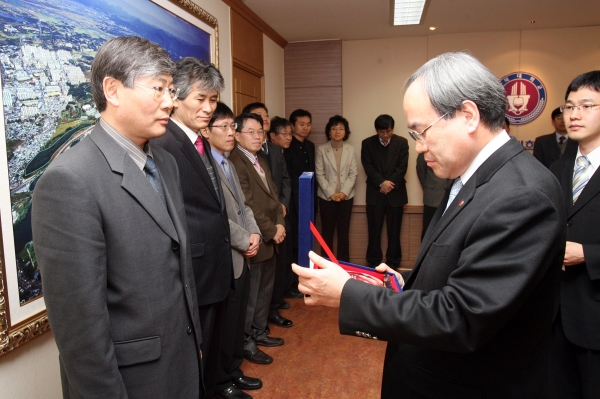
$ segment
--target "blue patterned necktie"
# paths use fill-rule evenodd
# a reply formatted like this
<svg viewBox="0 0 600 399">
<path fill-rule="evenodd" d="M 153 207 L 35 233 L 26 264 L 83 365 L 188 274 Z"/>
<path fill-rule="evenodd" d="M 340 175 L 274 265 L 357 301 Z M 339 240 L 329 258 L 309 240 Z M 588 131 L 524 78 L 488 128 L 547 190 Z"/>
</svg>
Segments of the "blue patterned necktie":
<svg viewBox="0 0 600 399">
<path fill-rule="evenodd" d="M 455 198 L 463 186 L 463 185 L 461 180 L 459 176 L 454 182 L 451 188 L 450 194 L 449 197 L 444 213 L 448 208 Z"/>
<path fill-rule="evenodd" d="M 234 179 L 228 163 L 224 158 L 221 163 L 222 164 L 224 173 L 228 180 L 232 188 L 234 195 L 236 201 L 240 210 L 240 215 L 245 229 L 246 225 L 244 211 L 241 209 L 243 205 L 240 201 L 236 187 L 234 183 Z"/>
<path fill-rule="evenodd" d="M 573 177 L 573 203 L 574 205 L 589 180 L 588 169 L 591 164 L 586 156 L 579 156 L 576 161 L 577 166 L 576 166 Z"/>
<path fill-rule="evenodd" d="M 157 193 L 162 203 L 166 206 L 166 202 L 165 195 L 159 171 L 155 162 L 148 154 L 146 163 L 144 169 L 146 177 L 154 189 Z"/>
</svg>

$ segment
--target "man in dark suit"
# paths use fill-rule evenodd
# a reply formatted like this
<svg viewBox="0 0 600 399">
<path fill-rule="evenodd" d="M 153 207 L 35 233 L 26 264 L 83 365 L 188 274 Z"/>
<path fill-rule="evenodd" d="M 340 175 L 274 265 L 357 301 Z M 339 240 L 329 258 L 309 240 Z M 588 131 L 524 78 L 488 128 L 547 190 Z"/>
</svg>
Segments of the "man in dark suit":
<svg viewBox="0 0 600 399">
<path fill-rule="evenodd" d="M 176 163 L 168 153 L 147 140 L 163 135 L 173 104 L 172 74 L 176 67 L 165 50 L 140 37 L 119 37 L 106 42 L 97 53 L 91 68 L 92 92 L 101 117 L 91 134 L 71 149 L 54 160 L 37 183 L 33 197 L 32 224 L 36 255 L 42 275 L 45 301 L 51 326 L 60 355 L 60 368 L 64 398 L 198 398 L 201 390 L 200 333 L 194 280 Z"/>
<path fill-rule="evenodd" d="M 560 290 L 559 307 L 553 328 L 553 339 L 550 384 L 553 398 L 600 398 L 600 392 L 600 291 L 600 236 L 597 231 L 600 220 L 600 174 L 596 171 L 600 165 L 600 69 L 577 76 L 567 88 L 566 103 L 562 108 L 569 137 L 579 142 L 577 153 L 563 157 L 552 165 L 551 169 L 562 185 L 567 211 L 567 241 Z"/>
<path fill-rule="evenodd" d="M 236 146 L 231 152 L 228 158 L 234 165 L 248 205 L 252 210 L 257 224 L 261 232 L 262 242 L 256 255 L 250 259 L 250 284 L 248 304 L 246 315 L 246 339 L 244 345 L 244 356 L 248 361 L 260 364 L 270 364 L 274 359 L 256 347 L 257 345 L 270 347 L 284 345 L 283 339 L 268 336 L 265 331 L 273 288 L 275 274 L 277 245 L 285 239 L 285 224 L 283 216 L 283 210 L 279 201 L 279 197 L 265 161 L 257 155 L 264 140 L 264 133 L 262 129 L 262 119 L 257 114 L 247 113 L 236 117 Z"/>
<path fill-rule="evenodd" d="M 439 178 L 454 178 L 453 186 L 438 209 L 426 234 L 414 267 L 408 276 L 401 293 L 353 280 L 344 270 L 312 253 L 311 258 L 323 269 L 313 270 L 293 266 L 300 276 L 300 291 L 309 294 L 305 303 L 339 306 L 340 333 L 389 341 L 384 364 L 382 398 L 542 398 L 547 396 L 548 368 L 553 310 L 565 245 L 566 217 L 559 184 L 551 174 L 502 129 L 506 100 L 503 88 L 492 72 L 467 53 L 446 53 L 430 60 L 407 80 L 404 108 L 410 135 L 416 140 L 416 148 Z M 379 270 L 393 270 L 381 264 Z"/>
<path fill-rule="evenodd" d="M 403 206 L 408 202 L 405 177 L 408 164 L 408 143 L 406 139 L 394 134 L 394 119 L 389 115 L 379 115 L 375 121 L 376 134 L 362 141 L 361 160 L 367 176 L 367 188 L 366 193 L 368 232 L 368 244 L 366 256 L 367 263 L 373 268 L 382 262 L 383 254 L 381 248 L 381 233 L 385 218 L 387 221 L 388 246 L 386 252 L 386 263 L 394 269 L 398 268 L 402 257 L 400 241 L 400 235 L 403 213 Z"/>
<path fill-rule="evenodd" d="M 181 175 L 181 183 L 185 207 L 197 292 L 203 339 L 202 347 L 203 351 L 204 379 L 207 397 L 213 399 L 216 382 L 216 373 L 226 309 L 226 300 L 233 280 L 229 225 L 227 213 L 219 176 L 207 140 L 199 133 L 207 127 L 216 106 L 218 94 L 224 88 L 224 80 L 220 73 L 213 65 L 192 57 L 186 57 L 178 61 L 173 83 L 179 94 L 174 104 L 175 108 L 168 123 L 165 134 L 153 142 L 168 151 L 175 159 Z"/>
<path fill-rule="evenodd" d="M 269 118 L 268 110 L 263 103 L 258 102 L 247 105 L 241 113 L 254 113 L 260 116 L 263 121 L 263 127 L 265 138 L 261 149 L 258 153 L 267 163 L 270 170 L 271 176 L 275 184 L 283 210 L 284 218 L 287 214 L 287 210 L 289 206 L 291 194 L 291 183 L 282 149 L 275 144 L 269 141 L 269 137 L 271 130 L 271 121 Z M 278 246 L 278 251 L 276 257 L 276 272 L 272 298 L 268 317 L 268 321 L 280 327 L 288 328 L 293 326 L 293 322 L 285 317 L 281 316 L 278 309 L 287 302 L 284 301 L 284 295 L 286 279 L 286 271 L 291 272 L 286 253 L 286 248 L 289 240 L 284 240 Z"/>
<path fill-rule="evenodd" d="M 555 132 L 546 135 L 540 136 L 535 139 L 533 154 L 542 164 L 548 168 L 558 159 L 566 155 L 568 156 L 573 155 L 577 152 L 577 142 L 571 139 L 567 133 L 563 114 L 559 107 L 552 111 L 551 118 Z"/>
<path fill-rule="evenodd" d="M 290 115 L 289 120 L 293 127 L 293 137 L 289 147 L 283 151 L 291 182 L 292 193 L 289 210 L 289 222 L 288 231 L 289 235 L 288 239 L 291 246 L 291 256 L 290 263 L 297 263 L 298 259 L 298 227 L 299 207 L 298 203 L 299 199 L 299 177 L 305 172 L 315 172 L 315 144 L 307 139 L 310 134 L 312 125 L 312 115 L 308 111 L 301 109 L 296 109 Z M 302 294 L 297 289 L 297 277 L 293 272 L 287 280 L 285 297 L 294 298 L 301 298 Z M 315 214 L 317 210 L 317 197 L 315 193 Z"/>
<path fill-rule="evenodd" d="M 211 145 L 211 152 L 215 161 L 221 182 L 229 220 L 234 275 L 235 281 L 229 295 L 224 332 L 221 348 L 221 360 L 217 373 L 217 380 L 216 397 L 226 399 L 251 399 L 251 396 L 240 390 L 248 390 L 261 389 L 262 383 L 261 379 L 245 376 L 240 368 L 243 360 L 243 352 L 245 325 L 245 318 L 249 293 L 248 264 L 246 259 L 256 255 L 260 244 L 260 230 L 256 224 L 252 210 L 245 202 L 245 198 L 233 164 L 225 158 L 225 153 L 230 152 L 235 146 L 235 125 L 233 113 L 229 107 L 223 103 L 219 102 L 211 118 L 208 128 L 203 133 Z"/>
<path fill-rule="evenodd" d="M 422 240 L 438 207 L 442 201 L 446 192 L 450 187 L 453 181 L 446 179 L 441 179 L 435 176 L 434 170 L 427 166 L 423 153 L 420 153 L 417 158 L 416 167 L 417 174 L 423 191 L 423 224 L 421 236 L 421 240 Z"/>
</svg>

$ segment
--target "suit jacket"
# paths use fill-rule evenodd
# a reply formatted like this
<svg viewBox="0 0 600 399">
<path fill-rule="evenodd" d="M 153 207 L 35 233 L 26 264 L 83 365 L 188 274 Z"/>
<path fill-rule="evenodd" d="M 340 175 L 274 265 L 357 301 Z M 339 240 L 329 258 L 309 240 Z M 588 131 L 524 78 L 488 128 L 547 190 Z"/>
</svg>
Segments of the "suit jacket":
<svg viewBox="0 0 600 399">
<path fill-rule="evenodd" d="M 551 134 L 540 136 L 535 139 L 533 154 L 542 164 L 548 168 L 557 160 L 561 157 L 560 148 L 557 142 L 555 132 L 551 133 Z M 569 138 L 566 143 L 566 148 L 563 156 L 568 155 L 576 155 L 578 146 L 577 142 Z"/>
<path fill-rule="evenodd" d="M 241 276 L 245 259 L 243 253 L 249 248 L 249 239 L 251 234 L 260 234 L 260 230 L 256 223 L 252 209 L 245 203 L 245 197 L 238 178 L 234 165 L 224 157 L 224 159 L 229 165 L 234 182 L 234 187 L 232 187 L 221 166 L 217 166 L 220 178 L 225 200 L 229 222 L 234 278 L 237 279 Z"/>
<path fill-rule="evenodd" d="M 297 211 L 299 208 L 298 204 L 299 192 L 299 178 L 303 172 L 315 172 L 315 144 L 306 138 L 302 143 L 294 136 L 289 148 L 284 150 L 284 155 L 291 182 L 291 189 L 292 193 L 290 205 L 290 209 L 296 220 L 298 216 Z M 303 146 L 308 156 L 308 163 L 305 162 Z M 316 194 L 315 197 L 315 213 L 317 209 L 316 204 Z"/>
<path fill-rule="evenodd" d="M 266 163 L 262 157 L 258 157 L 259 163 L 265 172 L 266 179 L 268 184 L 268 190 L 254 166 L 246 156 L 236 146 L 231 152 L 228 158 L 234 165 L 239 179 L 240 184 L 246 199 L 246 204 L 252 209 L 256 223 L 259 227 L 262 238 L 262 242 L 259 248 L 257 255 L 249 260 L 249 263 L 258 263 L 270 259 L 274 254 L 275 245 L 272 239 L 276 233 L 276 223 L 285 226 L 285 221 L 283 215 L 283 211 L 276 188 L 270 175 Z"/>
<path fill-rule="evenodd" d="M 186 213 L 189 238 L 191 243 L 192 263 L 195 275 L 198 300 L 200 306 L 219 302 L 225 299 L 229 292 L 233 279 L 229 224 L 227 213 L 219 178 L 217 173 L 219 192 L 217 193 L 206 168 L 195 146 L 181 128 L 170 119 L 164 136 L 151 140 L 157 145 L 165 149 L 175 158 L 181 177 L 181 183 Z M 206 157 L 208 158 L 216 172 L 218 166 L 214 162 L 208 141 L 203 138 Z"/>
<path fill-rule="evenodd" d="M 65 398 L 137 398 L 158 397 L 197 398 L 199 394 L 200 331 L 190 251 L 185 225 L 185 215 L 176 164 L 172 157 L 162 149 L 152 146 L 153 157 L 161 173 L 166 199 L 166 208 L 140 169 L 122 147 L 98 124 L 87 138 L 53 161 L 38 182 L 33 195 L 32 224 L 36 255 L 43 281 L 44 296 L 50 323 L 59 350 L 64 394 Z"/>
<path fill-rule="evenodd" d="M 330 200 L 330 198 L 335 192 L 338 176 L 340 177 L 341 191 L 346 195 L 346 199 L 354 198 L 355 192 L 355 186 L 357 174 L 357 162 L 354 147 L 344 142 L 343 144 L 342 155 L 340 163 L 340 170 L 338 171 L 334 153 L 330 141 L 321 145 L 317 148 L 315 160 L 315 173 L 318 184 L 317 194 L 321 199 Z"/>
<path fill-rule="evenodd" d="M 395 398 L 402 389 L 404 398 L 543 398 L 547 385 L 552 314 L 565 245 L 565 212 L 559 184 L 543 166 L 522 149 L 518 142 L 510 140 L 490 156 L 467 182 L 444 214 L 444 206 L 439 207 L 425 236 L 413 269 L 407 279 L 404 292 L 399 293 L 351 280 L 343 288 L 340 312 L 340 331 L 344 334 L 370 335 L 389 342 L 385 358 L 382 398 Z"/>
<path fill-rule="evenodd" d="M 377 205 L 380 198 L 384 196 L 387 200 L 389 205 L 396 207 L 400 207 L 404 205 L 408 202 L 405 177 L 408 164 L 408 141 L 404 138 L 393 134 L 387 147 L 382 146 L 377 134 L 366 139 L 362 141 L 361 157 L 362 163 L 367 176 L 367 180 L 366 201 L 368 205 Z M 380 185 L 384 180 L 389 180 L 395 183 L 395 188 L 390 192 L 387 195 L 380 193 Z M 384 156 L 386 149 L 388 153 Z"/>
<path fill-rule="evenodd" d="M 426 206 L 437 208 L 440 204 L 445 195 L 447 189 L 451 188 L 452 180 L 438 178 L 435 174 L 432 169 L 428 167 L 425 161 L 423 153 L 420 153 L 417 158 L 416 167 L 418 177 L 423 190 L 423 201 Z"/>
<path fill-rule="evenodd" d="M 287 209 L 289 207 L 291 196 L 291 182 L 283 152 L 279 146 L 271 142 L 267 142 L 268 150 L 268 155 L 261 149 L 258 154 L 264 158 L 268 165 L 273 180 L 279 194 L 280 201 Z"/>
<path fill-rule="evenodd" d="M 573 155 L 565 156 L 552 165 L 551 170 L 560 181 L 565 199 L 567 212 L 567 235 L 566 240 L 583 244 L 586 262 L 579 265 L 565 267 L 565 271 L 561 273 L 560 300 L 560 315 L 565 335 L 574 345 L 593 350 L 600 350 L 600 236 L 597 231 L 600 223 L 600 173 L 596 171 L 580 194 L 575 204 L 572 203 L 572 184 L 576 153 Z"/>
</svg>

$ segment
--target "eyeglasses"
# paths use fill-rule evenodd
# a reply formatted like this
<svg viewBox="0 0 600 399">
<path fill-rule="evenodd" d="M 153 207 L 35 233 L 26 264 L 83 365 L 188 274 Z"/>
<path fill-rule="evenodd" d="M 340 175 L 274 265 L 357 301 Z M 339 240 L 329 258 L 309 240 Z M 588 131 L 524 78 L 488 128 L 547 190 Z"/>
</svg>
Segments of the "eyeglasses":
<svg viewBox="0 0 600 399">
<path fill-rule="evenodd" d="M 334 131 L 345 131 L 345 127 L 343 126 L 334 126 L 329 130 Z"/>
<path fill-rule="evenodd" d="M 237 129 L 237 123 L 233 123 L 229 125 L 223 124 L 225 125 L 210 125 L 207 127 L 212 128 L 218 128 L 222 130 L 226 130 L 228 129 L 234 131 Z"/>
<path fill-rule="evenodd" d="M 447 113 L 446 113 L 437 119 L 423 130 L 421 132 L 417 132 L 413 130 L 408 130 L 409 135 L 416 141 L 425 142 L 425 138 L 424 135 L 426 131 L 432 127 L 439 121 L 449 114 Z"/>
<path fill-rule="evenodd" d="M 594 108 L 600 106 L 600 104 L 584 104 L 582 105 L 564 105 L 560 107 L 560 111 L 564 114 L 569 114 L 576 110 L 587 113 L 587 112 L 591 112 Z"/>
<path fill-rule="evenodd" d="M 290 138 L 294 136 L 293 135 L 292 133 L 276 133 L 276 135 Z"/>
<path fill-rule="evenodd" d="M 154 99 L 158 101 L 158 100 L 162 100 L 167 94 L 168 92 L 169 97 L 174 101 L 177 99 L 180 89 L 175 90 L 170 88 L 159 86 L 155 86 L 153 87 L 138 83 L 134 83 L 134 85 L 136 85 L 150 89 L 154 90 Z"/>
<path fill-rule="evenodd" d="M 246 134 L 250 136 L 254 136 L 256 135 L 260 136 L 264 134 L 264 131 L 262 130 L 253 131 L 255 130 L 250 130 L 248 131 L 240 131 L 240 133 Z"/>
</svg>

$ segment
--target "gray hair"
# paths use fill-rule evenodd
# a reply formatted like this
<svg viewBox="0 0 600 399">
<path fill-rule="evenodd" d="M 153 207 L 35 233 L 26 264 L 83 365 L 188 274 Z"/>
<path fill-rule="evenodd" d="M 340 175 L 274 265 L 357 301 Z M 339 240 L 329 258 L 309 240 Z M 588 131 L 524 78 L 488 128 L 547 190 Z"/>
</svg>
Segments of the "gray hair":
<svg viewBox="0 0 600 399">
<path fill-rule="evenodd" d="M 462 109 L 462 101 L 469 100 L 475 103 L 480 113 L 482 123 L 493 131 L 500 130 L 503 126 L 507 102 L 503 86 L 491 71 L 472 55 L 462 52 L 450 52 L 438 56 L 430 60 L 418 69 L 405 83 L 405 90 L 416 80 L 422 78 L 425 90 L 429 98 L 431 106 L 440 116 L 447 113 L 446 120 L 454 117 L 456 111 Z"/>
<path fill-rule="evenodd" d="M 161 75 L 172 75 L 175 71 L 175 64 L 166 51 L 157 44 L 143 38 L 134 36 L 112 38 L 101 46 L 91 66 L 91 77 L 92 93 L 97 109 L 101 112 L 106 109 L 107 104 L 103 89 L 103 82 L 105 77 L 112 77 L 118 80 L 126 87 L 132 88 L 136 79 L 142 77 L 157 77 Z"/>
<path fill-rule="evenodd" d="M 173 77 L 175 90 L 179 89 L 179 93 L 178 98 L 185 99 L 194 88 L 194 85 L 203 90 L 210 91 L 215 91 L 219 94 L 224 88 L 224 80 L 218 69 L 212 64 L 210 64 L 203 60 L 192 57 L 185 57 L 176 62 L 177 69 Z"/>
</svg>

